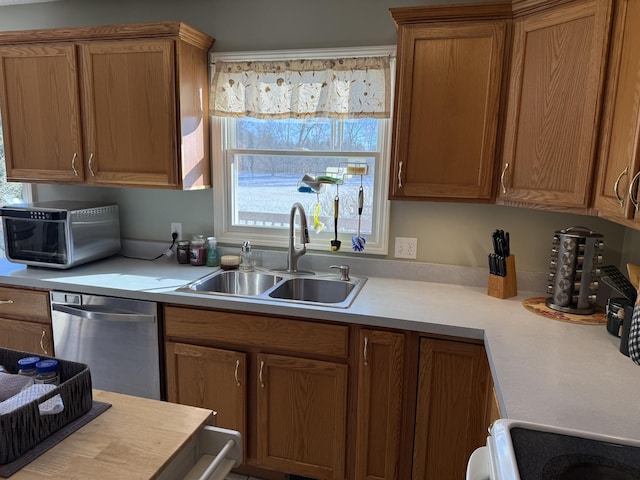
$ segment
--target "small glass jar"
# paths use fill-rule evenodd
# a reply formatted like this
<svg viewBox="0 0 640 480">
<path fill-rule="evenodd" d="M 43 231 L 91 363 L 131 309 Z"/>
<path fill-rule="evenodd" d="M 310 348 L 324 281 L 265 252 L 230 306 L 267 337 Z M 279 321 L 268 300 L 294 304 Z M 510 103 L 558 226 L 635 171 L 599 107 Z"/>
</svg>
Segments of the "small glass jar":
<svg viewBox="0 0 640 480">
<path fill-rule="evenodd" d="M 207 240 L 206 261 L 206 265 L 210 267 L 215 267 L 220 265 L 220 262 L 217 249 L 217 241 L 216 237 L 208 237 Z"/>
<path fill-rule="evenodd" d="M 254 270 L 255 264 L 252 247 L 249 241 L 245 241 L 242 246 L 241 253 L 242 253 L 241 258 L 242 258 L 240 266 L 240 270 L 246 271 L 250 271 Z"/>
<path fill-rule="evenodd" d="M 193 235 L 190 246 L 190 261 L 191 265 L 198 266 L 205 265 L 206 259 L 206 251 L 204 235 Z"/>
<path fill-rule="evenodd" d="M 58 362 L 54 359 L 48 359 L 40 361 L 36 364 L 36 368 L 35 383 L 40 384 L 47 384 L 60 385 L 60 379 L 58 371 Z"/>
<path fill-rule="evenodd" d="M 25 357 L 18 360 L 18 374 L 28 376 L 34 377 L 36 374 L 36 366 L 39 361 L 40 363 L 40 358 L 36 356 L 30 357 Z"/>
<path fill-rule="evenodd" d="M 177 243 L 177 262 L 181 264 L 190 264 L 190 242 L 187 240 L 182 240 Z"/>
</svg>

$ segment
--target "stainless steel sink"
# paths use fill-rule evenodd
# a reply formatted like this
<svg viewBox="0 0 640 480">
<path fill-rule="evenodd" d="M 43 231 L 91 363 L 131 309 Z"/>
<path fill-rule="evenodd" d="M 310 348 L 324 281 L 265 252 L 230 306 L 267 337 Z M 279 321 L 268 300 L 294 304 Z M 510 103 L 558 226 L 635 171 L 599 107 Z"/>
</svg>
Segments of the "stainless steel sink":
<svg viewBox="0 0 640 480">
<path fill-rule="evenodd" d="M 202 293 L 223 294 L 241 296 L 256 296 L 265 292 L 284 279 L 277 275 L 264 272 L 253 271 L 247 272 L 235 270 L 219 270 L 178 289 L 180 291 L 193 291 Z"/>
<path fill-rule="evenodd" d="M 349 280 L 341 280 L 339 276 L 333 274 L 299 277 L 294 275 L 275 273 L 259 270 L 248 272 L 233 270 L 224 271 L 218 270 L 177 289 L 176 291 L 210 295 L 231 296 L 258 299 L 267 301 L 286 302 L 342 308 L 348 308 L 364 285 L 366 278 L 351 276 Z"/>
<path fill-rule="evenodd" d="M 268 294 L 272 298 L 286 300 L 305 302 L 329 304 L 340 304 L 346 301 L 354 291 L 359 283 L 357 280 L 344 281 L 336 279 L 300 277 L 288 279 L 282 282 Z"/>
</svg>

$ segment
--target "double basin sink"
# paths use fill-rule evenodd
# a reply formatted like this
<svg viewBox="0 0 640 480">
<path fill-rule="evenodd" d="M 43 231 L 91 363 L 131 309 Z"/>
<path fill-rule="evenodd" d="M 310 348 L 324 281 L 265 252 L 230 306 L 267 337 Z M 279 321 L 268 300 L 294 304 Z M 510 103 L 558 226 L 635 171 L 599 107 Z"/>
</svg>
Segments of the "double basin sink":
<svg viewBox="0 0 640 480">
<path fill-rule="evenodd" d="M 280 301 L 311 305 L 315 305 L 339 308 L 348 308 L 351 304 L 365 283 L 366 279 L 362 277 L 352 277 L 348 280 L 342 280 L 336 274 L 305 276 L 290 275 L 285 273 L 256 270 L 250 271 L 228 270 L 218 270 L 177 289 L 177 291 L 204 294 L 241 297 L 274 301 Z"/>
</svg>

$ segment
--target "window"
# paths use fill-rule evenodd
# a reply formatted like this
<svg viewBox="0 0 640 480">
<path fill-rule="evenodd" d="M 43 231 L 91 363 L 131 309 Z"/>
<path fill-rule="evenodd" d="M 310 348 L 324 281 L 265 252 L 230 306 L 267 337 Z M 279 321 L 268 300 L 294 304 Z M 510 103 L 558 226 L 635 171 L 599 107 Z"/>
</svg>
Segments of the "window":
<svg viewBox="0 0 640 480">
<path fill-rule="evenodd" d="M 383 48 L 280 52 L 244 54 L 212 54 L 212 62 L 247 62 L 294 59 L 336 59 L 348 57 L 383 57 L 387 63 L 386 77 L 381 76 L 376 79 L 380 83 L 386 80 L 381 90 L 366 95 L 365 101 L 384 98 L 386 104 L 383 112 L 369 111 L 356 115 L 336 113 L 335 106 L 321 104 L 335 102 L 318 90 L 309 95 L 317 103 L 308 109 L 308 103 L 288 97 L 288 92 L 277 92 L 277 100 L 305 111 L 295 114 L 283 113 L 281 104 L 267 106 L 270 112 L 259 111 L 249 112 L 243 101 L 231 107 L 238 109 L 236 113 L 220 112 L 220 105 L 213 103 L 214 223 L 216 236 L 221 242 L 235 244 L 250 239 L 255 245 L 285 247 L 288 243 L 288 233 L 292 204 L 300 202 L 306 211 L 310 240 L 307 249 L 328 251 L 335 234 L 335 205 L 338 204 L 338 238 L 342 243 L 340 251 L 352 251 L 352 237 L 359 235 L 366 238 L 364 254 L 387 254 L 388 204 L 387 200 L 390 132 L 390 113 L 394 47 Z M 254 94 L 245 89 L 234 92 L 232 102 Z M 278 75 L 265 89 L 280 87 L 281 79 Z M 359 215 L 358 200 L 361 187 L 363 200 L 362 214 Z M 342 103 L 336 108 L 352 111 L 354 107 Z M 314 77 L 315 84 L 308 88 L 319 88 L 321 81 Z M 343 102 L 345 95 L 338 91 L 338 102 Z M 213 74 L 212 89 L 216 88 Z M 235 80 L 224 80 L 232 85 Z M 264 108 L 264 101 L 257 107 Z"/>
</svg>

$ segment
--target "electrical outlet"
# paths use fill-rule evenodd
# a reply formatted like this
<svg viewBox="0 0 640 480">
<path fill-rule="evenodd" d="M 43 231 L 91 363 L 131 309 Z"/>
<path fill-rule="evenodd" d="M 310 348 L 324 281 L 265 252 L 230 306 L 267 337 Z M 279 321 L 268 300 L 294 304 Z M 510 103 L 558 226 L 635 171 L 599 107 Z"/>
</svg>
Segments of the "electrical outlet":
<svg viewBox="0 0 640 480">
<path fill-rule="evenodd" d="M 182 239 L 182 223 L 172 222 L 171 225 L 170 236 L 174 234 L 172 233 L 177 233 L 177 237 L 176 241 Z"/>
<path fill-rule="evenodd" d="M 395 257 L 398 258 L 416 259 L 417 255 L 417 238 L 395 237 Z"/>
</svg>

